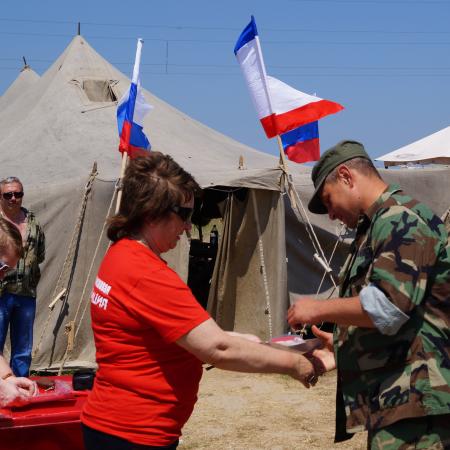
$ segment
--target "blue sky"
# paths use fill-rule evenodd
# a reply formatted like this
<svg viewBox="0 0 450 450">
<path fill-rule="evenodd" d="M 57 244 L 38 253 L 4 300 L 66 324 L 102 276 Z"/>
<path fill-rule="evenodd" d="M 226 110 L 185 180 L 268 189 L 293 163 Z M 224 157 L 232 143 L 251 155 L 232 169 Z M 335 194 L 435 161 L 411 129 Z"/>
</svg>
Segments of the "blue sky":
<svg viewBox="0 0 450 450">
<path fill-rule="evenodd" d="M 448 126 L 450 117 L 450 61 L 450 0 L 329 0 L 225 1 L 137 0 L 128 3 L 121 1 L 28 1 L 6 2 L 1 11 L 0 93 L 4 92 L 19 73 L 24 55 L 36 73 L 43 74 L 76 34 L 76 23 L 81 21 L 81 33 L 97 51 L 130 77 L 137 37 L 145 38 L 140 76 L 144 87 L 189 115 L 215 129 L 257 149 L 274 154 L 278 152 L 276 141 L 266 139 L 257 118 L 233 53 L 235 41 L 253 13 L 256 20 L 268 73 L 302 91 L 341 103 L 346 110 L 321 120 L 319 124 L 322 151 L 342 139 L 359 139 L 374 158 Z"/>
</svg>

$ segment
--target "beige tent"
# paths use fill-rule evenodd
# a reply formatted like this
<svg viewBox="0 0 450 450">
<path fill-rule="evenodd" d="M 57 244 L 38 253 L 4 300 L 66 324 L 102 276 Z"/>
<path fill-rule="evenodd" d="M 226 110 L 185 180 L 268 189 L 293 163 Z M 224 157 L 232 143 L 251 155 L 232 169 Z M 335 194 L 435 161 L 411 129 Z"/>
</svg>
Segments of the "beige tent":
<svg viewBox="0 0 450 450">
<path fill-rule="evenodd" d="M 0 113 L 0 152 L 2 176 L 15 175 L 22 179 L 26 191 L 25 204 L 31 206 L 44 226 L 47 237 L 47 257 L 42 269 L 43 274 L 38 293 L 38 310 L 36 318 L 34 368 L 57 367 L 65 357 L 68 365 L 88 365 L 94 362 L 94 354 L 89 319 L 89 293 L 97 266 L 107 245 L 106 239 L 100 237 L 105 218 L 109 213 L 120 164 L 116 123 L 116 101 L 129 86 L 129 80 L 93 50 L 83 37 L 77 36 L 49 69 L 8 110 L 8 114 Z M 225 214 L 225 232 L 221 240 L 217 266 L 211 291 L 210 307 L 221 324 L 229 328 L 248 329 L 264 336 L 281 333 L 284 328 L 287 297 L 285 260 L 284 202 L 280 190 L 280 171 L 277 158 L 249 148 L 197 122 L 145 91 L 146 98 L 155 108 L 146 118 L 145 127 L 154 149 L 169 153 L 199 181 Z M 187 254 L 185 245 L 168 258 L 181 275 L 186 276 Z M 94 161 L 97 169 L 87 184 Z M 15 148 L 14 159 L 5 149 Z"/>
<path fill-rule="evenodd" d="M 0 98 L 0 107 L 2 110 L 8 107 L 14 103 L 16 99 L 26 92 L 40 77 L 36 72 L 27 65 L 25 65 L 21 70 L 18 76 L 5 92 Z"/>
<path fill-rule="evenodd" d="M 14 101 L 6 113 L 0 111 L 0 176 L 16 175 L 23 180 L 26 193 L 25 204 L 31 206 L 44 226 L 47 237 L 47 257 L 42 269 L 43 274 L 38 293 L 38 309 L 35 328 L 34 368 L 60 367 L 64 360 L 67 366 L 86 366 L 94 364 L 95 357 L 89 318 L 89 294 L 98 264 L 108 244 L 102 232 L 105 218 L 111 211 L 120 162 L 116 124 L 116 101 L 129 86 L 129 80 L 93 50 L 83 37 L 77 36 L 44 75 Z M 146 117 L 145 128 L 154 148 L 170 154 L 195 176 L 205 191 L 205 206 L 220 211 L 224 218 L 224 226 L 211 285 L 208 308 L 221 325 L 228 329 L 254 332 L 265 338 L 284 332 L 289 289 L 291 293 L 315 294 L 319 286 L 324 293 L 332 284 L 327 277 L 321 286 L 323 270 L 313 257 L 316 252 L 304 225 L 296 220 L 279 185 L 282 175 L 276 158 L 249 148 L 197 122 L 145 91 L 146 99 L 156 108 Z M 333 251 L 339 230 L 324 217 L 312 217 L 315 231 L 328 257 Z M 293 164 L 289 168 L 305 205 L 312 191 L 309 169 Z M 188 245 L 186 241 L 168 259 L 183 277 L 187 275 Z M 414 186 L 416 191 L 427 185 L 426 194 L 438 198 L 449 197 L 448 185 L 443 195 L 436 195 L 435 189 L 443 183 L 430 173 Z M 337 270 L 345 254 L 345 243 L 338 248 L 332 266 Z M 15 148 L 14 159 L 8 150 Z M 98 163 L 89 178 L 94 162 Z"/>
</svg>

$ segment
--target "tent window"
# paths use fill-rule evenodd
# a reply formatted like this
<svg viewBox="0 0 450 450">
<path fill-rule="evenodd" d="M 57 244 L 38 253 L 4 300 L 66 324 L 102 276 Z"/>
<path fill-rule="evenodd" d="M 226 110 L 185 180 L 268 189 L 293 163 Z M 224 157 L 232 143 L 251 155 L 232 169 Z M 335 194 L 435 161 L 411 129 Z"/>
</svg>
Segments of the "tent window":
<svg viewBox="0 0 450 450">
<path fill-rule="evenodd" d="M 111 80 L 94 80 L 83 80 L 82 85 L 83 90 L 91 102 L 117 102 L 117 97 L 113 89 Z"/>
</svg>

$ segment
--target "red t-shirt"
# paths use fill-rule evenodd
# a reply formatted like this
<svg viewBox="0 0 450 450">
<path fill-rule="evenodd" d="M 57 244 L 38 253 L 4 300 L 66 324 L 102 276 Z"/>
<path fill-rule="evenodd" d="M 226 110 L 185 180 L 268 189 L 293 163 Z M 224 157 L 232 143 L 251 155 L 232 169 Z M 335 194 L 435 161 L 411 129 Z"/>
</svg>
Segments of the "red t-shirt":
<svg viewBox="0 0 450 450">
<path fill-rule="evenodd" d="M 129 239 L 121 239 L 109 249 L 102 262 L 91 296 L 91 313 L 96 349 L 96 359 L 99 366 L 94 387 L 89 396 L 81 415 L 82 422 L 91 428 L 123 438 L 134 443 L 157 446 L 169 445 L 181 435 L 181 428 L 190 416 L 197 398 L 198 387 L 202 372 L 202 362 L 174 342 L 210 317 L 198 303 L 185 283 L 159 257 L 139 242 Z"/>
</svg>

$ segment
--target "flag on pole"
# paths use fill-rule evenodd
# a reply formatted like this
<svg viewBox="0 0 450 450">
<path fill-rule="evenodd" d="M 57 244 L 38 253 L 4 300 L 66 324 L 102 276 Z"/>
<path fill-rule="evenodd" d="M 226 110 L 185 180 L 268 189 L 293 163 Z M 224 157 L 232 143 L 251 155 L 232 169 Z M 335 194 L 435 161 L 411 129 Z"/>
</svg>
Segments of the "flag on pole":
<svg viewBox="0 0 450 450">
<path fill-rule="evenodd" d="M 139 71 L 143 39 L 138 39 L 135 61 L 131 83 L 129 88 L 118 103 L 117 114 L 117 121 L 120 140 L 119 149 L 120 152 L 127 152 L 130 157 L 135 156 L 143 151 L 149 151 L 151 148 L 150 142 L 143 131 L 143 120 L 145 116 L 153 107 L 147 103 L 143 95 L 140 83 Z"/>
<path fill-rule="evenodd" d="M 266 74 L 259 38 L 253 15 L 250 22 L 241 34 L 234 49 L 235 54 L 240 65 L 259 118 L 268 138 L 280 135 L 300 126 L 316 121 L 323 117 L 337 112 L 343 109 L 340 104 L 307 94 L 297 90 L 277 79 Z"/>
<path fill-rule="evenodd" d="M 286 133 L 281 135 L 281 139 L 284 151 L 289 160 L 299 163 L 303 163 L 311 161 L 316 161 L 320 159 L 320 148 L 318 126 L 318 122 L 316 121 L 292 130 Z"/>
</svg>

